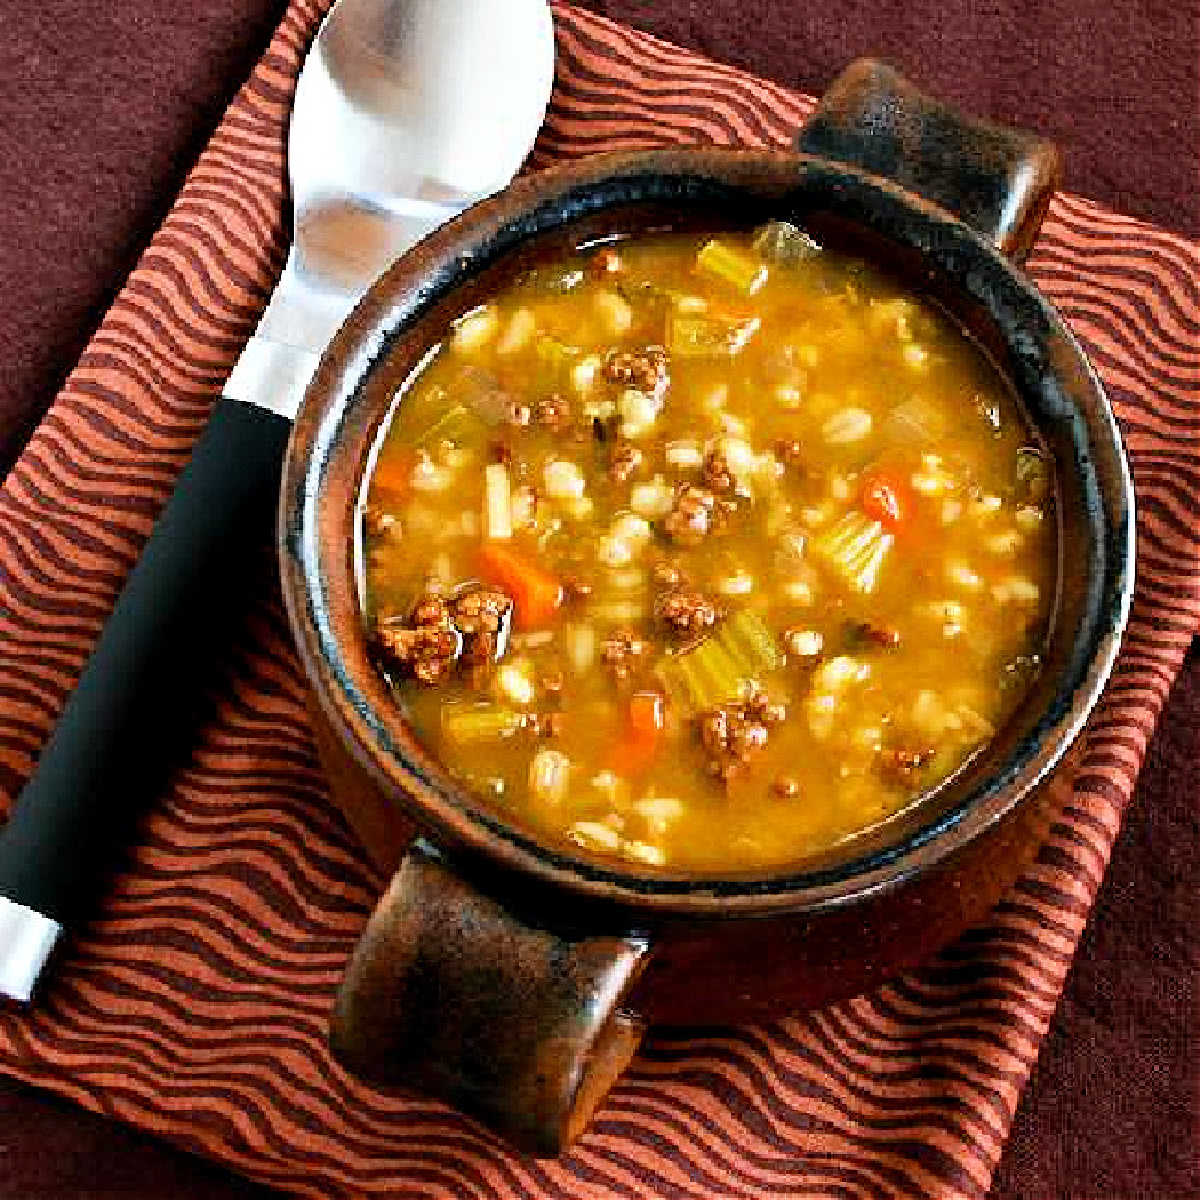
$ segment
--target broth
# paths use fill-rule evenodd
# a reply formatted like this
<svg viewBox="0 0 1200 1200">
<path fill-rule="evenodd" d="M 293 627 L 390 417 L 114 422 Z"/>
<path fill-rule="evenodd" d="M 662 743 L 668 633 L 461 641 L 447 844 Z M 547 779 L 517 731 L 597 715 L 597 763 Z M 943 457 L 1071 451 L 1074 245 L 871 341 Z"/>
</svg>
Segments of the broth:
<svg viewBox="0 0 1200 1200">
<path fill-rule="evenodd" d="M 364 513 L 365 612 L 379 664 L 422 741 L 487 805 L 549 842 L 681 871 L 758 871 L 795 863 L 877 824 L 953 774 L 1011 714 L 1037 670 L 1056 580 L 1053 468 L 992 363 L 944 314 L 863 262 L 819 247 L 794 226 L 776 222 L 755 233 L 657 234 L 584 249 L 537 267 L 453 324 L 437 354 L 406 384 L 368 477 Z"/>
</svg>

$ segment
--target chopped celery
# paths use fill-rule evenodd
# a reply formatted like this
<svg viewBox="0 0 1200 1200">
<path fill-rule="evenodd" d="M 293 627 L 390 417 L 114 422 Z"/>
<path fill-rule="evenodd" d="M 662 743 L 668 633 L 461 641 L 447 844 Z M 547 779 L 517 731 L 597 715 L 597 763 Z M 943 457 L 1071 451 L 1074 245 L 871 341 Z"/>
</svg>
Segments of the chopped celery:
<svg viewBox="0 0 1200 1200">
<path fill-rule="evenodd" d="M 588 614 L 598 620 L 623 624 L 643 620 L 648 616 L 649 606 L 644 598 L 635 595 L 624 598 L 601 598 L 593 597 L 589 603 Z"/>
<path fill-rule="evenodd" d="M 882 525 L 859 512 L 850 512 L 813 538 L 810 545 L 812 555 L 834 570 L 855 590 L 866 595 L 873 592 L 877 584 L 880 570 L 893 544 L 894 537 L 885 531 Z"/>
<path fill-rule="evenodd" d="M 634 315 L 632 307 L 616 290 L 603 289 L 594 293 L 593 304 L 597 314 L 611 336 L 619 337 L 627 333 L 633 325 Z"/>
<path fill-rule="evenodd" d="M 535 350 L 538 358 L 552 367 L 560 368 L 564 371 L 569 370 L 581 353 L 580 349 L 562 342 L 550 335 L 543 333 L 536 339 Z"/>
<path fill-rule="evenodd" d="M 728 619 L 713 636 L 684 652 L 667 658 L 660 665 L 660 673 L 672 699 L 697 712 L 735 699 L 747 683 L 782 665 L 783 658 L 770 631 L 757 614 L 743 609 Z"/>
<path fill-rule="evenodd" d="M 441 726 L 443 735 L 448 741 L 464 744 L 493 740 L 511 735 L 519 729 L 523 719 L 521 714 L 511 709 L 493 704 L 454 704 L 443 707 Z"/>
<path fill-rule="evenodd" d="M 793 265 L 811 258 L 821 252 L 821 246 L 809 235 L 790 222 L 776 220 L 767 223 L 756 233 L 753 244 L 756 251 L 767 263 Z"/>
<path fill-rule="evenodd" d="M 587 672 L 594 665 L 596 650 L 595 629 L 589 625 L 572 624 L 567 626 L 564 635 L 564 643 L 567 656 L 575 673 L 581 675 Z"/>
<path fill-rule="evenodd" d="M 739 693 L 743 677 L 736 662 L 714 636 L 684 653 L 666 659 L 660 666 L 660 673 L 672 701 L 699 712 L 732 699 Z"/>
<path fill-rule="evenodd" d="M 470 441 L 478 430 L 480 422 L 478 417 L 461 404 L 455 404 L 441 415 L 416 441 L 417 447 L 428 448 L 447 440 L 461 445 Z"/>
<path fill-rule="evenodd" d="M 463 368 L 455 377 L 453 384 L 453 393 L 484 425 L 495 426 L 504 423 L 509 417 L 512 399 L 501 386 L 499 380 L 491 371 L 472 365 Z"/>
<path fill-rule="evenodd" d="M 662 307 L 671 307 L 682 293 L 668 287 L 655 280 L 629 278 L 625 276 L 619 276 L 615 284 L 618 291 L 626 301 L 633 305 L 645 307 L 651 305 Z"/>
<path fill-rule="evenodd" d="M 567 344 L 544 332 L 538 335 L 534 345 L 537 362 L 536 382 L 541 386 L 552 390 L 566 387 L 573 382 L 572 370 L 580 360 L 581 350 Z"/>
<path fill-rule="evenodd" d="M 759 317 L 733 320 L 698 314 L 684 314 L 676 312 L 671 314 L 668 321 L 668 347 L 673 354 L 683 358 L 718 357 L 734 357 L 745 347 L 757 331 L 761 323 Z"/>
<path fill-rule="evenodd" d="M 570 268 L 557 272 L 553 277 L 542 277 L 542 286 L 548 291 L 558 294 L 564 294 L 574 290 L 584 282 L 586 275 L 582 269 L 576 268 Z"/>
<path fill-rule="evenodd" d="M 1023 500 L 1037 502 L 1044 500 L 1049 492 L 1052 472 L 1046 457 L 1038 447 L 1026 445 L 1019 448 L 1016 453 L 1016 465 L 1015 472 L 1018 497 Z"/>
<path fill-rule="evenodd" d="M 741 294 L 751 296 L 758 292 L 766 282 L 769 272 L 765 264 L 751 254 L 720 240 L 714 239 L 706 243 L 697 254 L 696 266 L 701 272 L 728 284 Z"/>
<path fill-rule="evenodd" d="M 889 441 L 926 447 L 944 436 L 946 429 L 946 421 L 942 410 L 926 399 L 918 396 L 911 398 L 896 406 L 888 416 L 883 426 L 884 437 Z"/>
<path fill-rule="evenodd" d="M 753 673 L 773 670 L 782 665 L 783 659 L 772 633 L 757 612 L 744 608 L 730 617 L 723 625 L 718 636 L 738 659 L 747 664 Z"/>
</svg>

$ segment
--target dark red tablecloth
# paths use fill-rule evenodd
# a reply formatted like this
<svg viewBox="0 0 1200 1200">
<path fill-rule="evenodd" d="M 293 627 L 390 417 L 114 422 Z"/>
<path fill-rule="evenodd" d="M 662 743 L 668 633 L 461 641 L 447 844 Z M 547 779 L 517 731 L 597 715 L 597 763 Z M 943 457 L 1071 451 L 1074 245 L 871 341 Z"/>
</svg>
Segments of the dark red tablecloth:
<svg viewBox="0 0 1200 1200">
<path fill-rule="evenodd" d="M 259 54 L 283 7 L 279 0 L 208 0 L 202 5 L 160 5 L 151 0 L 95 5 L 82 0 L 46 0 L 39 6 L 7 0 L 0 54 L 0 296 L 0 469 L 6 466 L 65 375 L 235 89 Z M 1125 0 L 1099 8 L 1082 0 L 973 6 L 958 0 L 841 0 L 808 9 L 779 0 L 592 0 L 587 6 L 814 93 L 855 53 L 885 52 L 933 90 L 982 112 L 1039 127 L 1065 146 L 1071 188 L 1194 235 L 1200 235 L 1200 8 Z M 1200 659 L 1192 656 L 1154 746 L 1051 1036 L 1018 1117 L 993 1193 L 998 1197 L 1172 1198 L 1197 1195 L 1196 941 L 1191 932 L 1197 890 L 1197 785 L 1200 767 Z M 240 1197 L 266 1194 L 217 1170 L 71 1107 L 7 1084 L 0 1085 L 0 1197 Z"/>
</svg>

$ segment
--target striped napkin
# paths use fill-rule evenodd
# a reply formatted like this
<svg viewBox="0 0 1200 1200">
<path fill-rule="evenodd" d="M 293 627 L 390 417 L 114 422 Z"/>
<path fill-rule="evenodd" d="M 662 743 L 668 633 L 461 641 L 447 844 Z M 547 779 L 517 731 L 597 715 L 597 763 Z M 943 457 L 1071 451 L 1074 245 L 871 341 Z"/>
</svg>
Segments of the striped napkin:
<svg viewBox="0 0 1200 1200">
<path fill-rule="evenodd" d="M 98 917 L 71 945 L 35 1009 L 0 1013 L 0 1070 L 156 1133 L 292 1194 L 325 1200 L 370 1196 L 503 1198 L 718 1197 L 978 1197 L 986 1193 L 1021 1091 L 1053 1012 L 1153 728 L 1192 634 L 1200 607 L 1200 440 L 1200 246 L 1077 197 L 1057 197 L 1028 269 L 1083 340 L 1115 401 L 1132 453 L 1140 503 L 1140 584 L 1129 636 L 1062 823 L 992 919 L 924 969 L 854 1001 L 769 1025 L 652 1035 L 582 1140 L 559 1162 L 525 1160 L 443 1105 L 374 1090 L 347 1078 L 323 1044 L 332 992 L 380 884 L 331 804 L 312 749 L 300 670 L 290 645 L 267 550 L 243 635 L 229 651 L 213 717 L 152 813 Z M 293 0 L 269 49 L 193 170 L 180 197 L 0 493 L 0 787 L 18 791 L 265 298 L 282 258 L 283 132 L 299 60 L 325 6 L 315 0 Z M 785 146 L 813 101 L 567 6 L 558 6 L 558 89 L 531 168 L 601 149 L 697 142 Z"/>
</svg>

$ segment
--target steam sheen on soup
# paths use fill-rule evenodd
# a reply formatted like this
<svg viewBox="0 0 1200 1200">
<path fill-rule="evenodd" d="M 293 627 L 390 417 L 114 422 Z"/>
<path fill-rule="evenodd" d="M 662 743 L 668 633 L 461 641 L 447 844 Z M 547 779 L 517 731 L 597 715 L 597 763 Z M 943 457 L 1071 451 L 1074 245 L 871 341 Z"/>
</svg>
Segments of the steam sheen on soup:
<svg viewBox="0 0 1200 1200">
<path fill-rule="evenodd" d="M 404 385 L 366 484 L 363 527 L 364 611 L 378 663 L 422 741 L 478 798 L 543 840 L 646 865 L 686 871 L 756 871 L 798 862 L 879 823 L 955 772 L 1004 722 L 1036 673 L 1056 576 L 1052 466 L 992 364 L 944 314 L 862 261 L 821 248 L 796 227 L 776 222 L 755 233 L 661 234 L 588 247 L 536 268 L 452 324 L 436 354 Z"/>
</svg>

